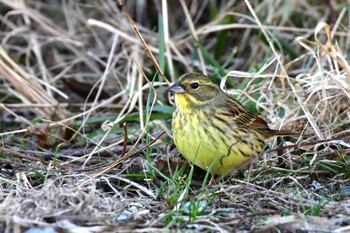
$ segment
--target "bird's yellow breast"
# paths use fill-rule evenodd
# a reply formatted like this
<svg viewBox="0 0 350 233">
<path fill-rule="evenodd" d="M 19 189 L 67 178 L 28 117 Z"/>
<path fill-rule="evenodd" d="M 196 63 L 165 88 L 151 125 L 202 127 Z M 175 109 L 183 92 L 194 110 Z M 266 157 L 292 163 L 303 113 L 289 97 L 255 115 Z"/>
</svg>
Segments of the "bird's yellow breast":
<svg viewBox="0 0 350 233">
<path fill-rule="evenodd" d="M 175 97 L 177 108 L 173 115 L 172 125 L 174 142 L 180 153 L 190 161 L 205 170 L 210 170 L 214 174 L 222 174 L 232 170 L 249 159 L 251 157 L 258 154 L 261 151 L 264 144 L 264 139 L 260 135 L 255 132 L 251 132 L 247 129 L 238 128 L 227 116 L 216 116 L 221 113 L 217 110 L 209 107 L 199 108 L 194 108 L 190 106 L 188 97 L 182 94 L 177 94 Z"/>
</svg>

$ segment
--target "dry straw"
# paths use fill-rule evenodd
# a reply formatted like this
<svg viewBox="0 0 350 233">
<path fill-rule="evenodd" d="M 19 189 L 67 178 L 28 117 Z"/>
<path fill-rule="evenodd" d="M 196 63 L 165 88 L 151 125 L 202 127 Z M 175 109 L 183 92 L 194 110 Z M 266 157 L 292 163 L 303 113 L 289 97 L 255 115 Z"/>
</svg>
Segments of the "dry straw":
<svg viewBox="0 0 350 233">
<path fill-rule="evenodd" d="M 57 108 L 56 107 L 59 103 L 44 89 L 42 85 L 45 85 L 47 89 L 51 89 L 56 90 L 56 88 L 44 82 L 28 73 L 12 60 L 2 46 L 0 46 L 0 73 L 4 79 L 8 81 L 14 89 L 14 90 L 9 86 L 8 88 L 9 92 L 14 94 L 25 103 L 31 104 L 33 103 L 42 104 L 46 105 L 47 103 L 53 107 L 41 108 L 34 108 L 38 115 L 45 117 L 51 116 L 55 115 L 62 119 L 67 115 L 67 111 L 61 107 Z"/>
</svg>

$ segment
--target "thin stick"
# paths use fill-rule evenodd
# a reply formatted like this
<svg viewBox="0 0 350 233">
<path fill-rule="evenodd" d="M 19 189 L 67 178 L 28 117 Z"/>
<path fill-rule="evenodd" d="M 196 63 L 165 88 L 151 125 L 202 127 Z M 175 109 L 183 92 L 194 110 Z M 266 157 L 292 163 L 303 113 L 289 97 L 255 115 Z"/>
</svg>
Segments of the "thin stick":
<svg viewBox="0 0 350 233">
<path fill-rule="evenodd" d="M 123 148 L 121 153 L 121 157 L 125 157 L 124 156 L 126 152 L 126 148 L 128 139 L 127 134 L 128 133 L 127 128 L 127 124 L 125 121 L 123 124 L 124 133 L 124 137 Z"/>
<path fill-rule="evenodd" d="M 196 42 L 195 46 L 196 46 L 200 61 L 200 62 L 202 69 L 203 74 L 207 74 L 206 68 L 202 52 L 201 51 L 197 44 L 199 41 L 199 39 L 196 33 L 196 31 L 194 25 L 192 21 L 191 16 L 184 0 L 179 0 L 182 7 L 183 8 L 188 25 L 193 38 L 194 38 Z"/>
<path fill-rule="evenodd" d="M 97 173 L 96 173 L 91 177 L 94 178 L 98 177 L 113 168 L 117 166 L 123 161 L 127 158 L 128 158 L 144 150 L 149 147 L 156 142 L 159 138 L 165 134 L 165 131 L 160 134 L 153 140 L 149 143 L 140 149 L 135 152 L 136 153 L 130 153 L 134 151 L 136 147 L 134 146 L 122 157 L 121 157 L 117 160 L 113 162 L 101 169 L 102 170 L 97 169 Z"/>
<path fill-rule="evenodd" d="M 150 56 L 151 60 L 157 71 L 160 75 L 167 83 L 169 86 L 170 84 L 170 83 L 161 69 L 156 59 L 153 55 L 149 47 L 142 36 L 133 20 L 127 10 L 122 1 L 123 0 L 118 0 L 118 4 L 120 9 L 122 9 L 126 16 L 133 29 L 141 41 L 147 54 Z"/>
</svg>

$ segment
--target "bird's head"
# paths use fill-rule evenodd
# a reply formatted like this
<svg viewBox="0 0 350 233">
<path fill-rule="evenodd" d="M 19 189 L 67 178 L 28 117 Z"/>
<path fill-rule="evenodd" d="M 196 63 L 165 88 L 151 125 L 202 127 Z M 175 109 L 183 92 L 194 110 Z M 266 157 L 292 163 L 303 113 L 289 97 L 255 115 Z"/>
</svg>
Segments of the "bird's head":
<svg viewBox="0 0 350 233">
<path fill-rule="evenodd" d="M 186 106 L 195 108 L 212 103 L 215 98 L 218 98 L 222 91 L 212 80 L 211 78 L 203 74 L 193 73 L 188 73 L 181 76 L 178 81 L 173 84 L 167 91 L 174 93 L 177 105 L 182 107 L 186 107 Z"/>
</svg>

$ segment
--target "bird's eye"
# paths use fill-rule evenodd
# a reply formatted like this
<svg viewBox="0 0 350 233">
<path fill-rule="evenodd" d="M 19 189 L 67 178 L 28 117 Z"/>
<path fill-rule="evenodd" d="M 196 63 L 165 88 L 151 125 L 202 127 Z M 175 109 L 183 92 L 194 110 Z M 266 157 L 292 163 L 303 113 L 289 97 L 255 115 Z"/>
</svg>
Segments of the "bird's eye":
<svg viewBox="0 0 350 233">
<path fill-rule="evenodd" d="M 198 89 L 199 88 L 199 84 L 196 82 L 192 83 L 190 85 L 192 89 Z"/>
</svg>

